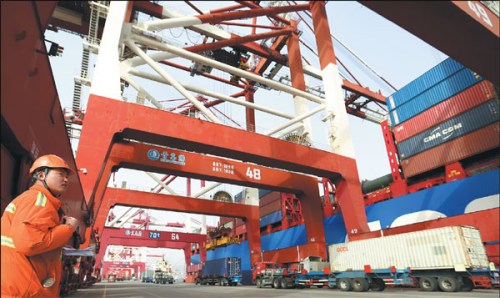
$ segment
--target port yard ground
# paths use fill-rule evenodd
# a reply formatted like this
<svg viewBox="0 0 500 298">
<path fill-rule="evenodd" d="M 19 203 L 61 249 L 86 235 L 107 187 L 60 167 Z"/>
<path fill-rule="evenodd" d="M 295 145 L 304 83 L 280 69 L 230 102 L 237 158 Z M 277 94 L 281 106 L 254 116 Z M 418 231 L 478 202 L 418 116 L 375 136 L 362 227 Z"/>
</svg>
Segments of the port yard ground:
<svg viewBox="0 0 500 298">
<path fill-rule="evenodd" d="M 224 297 L 244 297 L 248 298 L 255 297 L 282 297 L 291 298 L 295 297 L 299 298 L 312 297 L 317 298 L 326 297 L 330 298 L 353 297 L 384 298 L 388 297 L 401 298 L 407 297 L 416 298 L 446 297 L 461 298 L 467 297 L 482 298 L 499 297 L 500 291 L 497 289 L 476 289 L 471 292 L 457 292 L 453 293 L 435 292 L 423 292 L 418 289 L 412 288 L 388 288 L 383 292 L 345 292 L 335 289 L 322 288 L 322 289 L 315 288 L 296 290 L 298 289 L 285 289 L 264 288 L 260 289 L 254 286 L 221 287 L 217 286 L 197 286 L 193 284 L 178 283 L 166 285 L 136 282 L 122 282 L 110 283 L 105 282 L 98 283 L 87 289 L 82 289 L 63 297 L 97 297 L 102 298 L 109 297 L 117 298 L 132 297 L 136 298 L 157 297 L 161 297 L 204 298 L 215 297 L 219 298 Z"/>
</svg>

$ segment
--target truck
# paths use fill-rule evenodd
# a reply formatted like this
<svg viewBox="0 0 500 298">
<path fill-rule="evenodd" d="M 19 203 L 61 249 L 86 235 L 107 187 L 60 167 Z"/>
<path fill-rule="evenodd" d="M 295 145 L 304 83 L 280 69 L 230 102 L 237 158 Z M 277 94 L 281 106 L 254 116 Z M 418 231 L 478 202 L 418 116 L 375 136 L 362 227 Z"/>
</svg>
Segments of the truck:
<svg viewBox="0 0 500 298">
<path fill-rule="evenodd" d="M 329 246 L 330 266 L 330 273 L 328 279 L 328 288 L 338 288 L 343 291 L 352 291 L 363 292 L 370 289 L 374 291 L 383 291 L 388 284 L 420 287 L 424 291 L 435 291 L 439 289 L 445 292 L 472 291 L 476 282 L 491 285 L 492 278 L 498 271 L 488 260 L 486 252 L 479 230 L 473 227 L 463 226 L 450 226 L 439 228 L 361 240 Z"/>
<path fill-rule="evenodd" d="M 267 286 L 270 286 L 276 289 L 285 288 L 307 288 L 314 286 L 321 288 L 328 285 L 329 263 L 316 256 L 309 256 L 299 263 L 297 271 L 290 268 L 280 267 L 277 263 L 267 262 L 257 262 L 254 273 L 254 283 L 260 288 Z"/>
<path fill-rule="evenodd" d="M 155 270 L 153 281 L 154 279 L 154 283 L 159 284 L 173 284 L 174 282 L 174 278 L 172 274 L 171 273 L 159 270 L 157 270 L 156 272 Z"/>
<path fill-rule="evenodd" d="M 174 278 L 172 274 L 172 268 L 165 259 L 161 259 L 156 263 L 153 278 L 153 282 L 157 284 L 173 284 L 174 282 Z"/>
<path fill-rule="evenodd" d="M 195 280 L 195 285 L 208 285 L 231 286 L 237 286 L 241 281 L 241 259 L 238 257 L 227 257 L 225 258 L 215 259 L 206 261 L 202 268 L 201 273 Z"/>
</svg>

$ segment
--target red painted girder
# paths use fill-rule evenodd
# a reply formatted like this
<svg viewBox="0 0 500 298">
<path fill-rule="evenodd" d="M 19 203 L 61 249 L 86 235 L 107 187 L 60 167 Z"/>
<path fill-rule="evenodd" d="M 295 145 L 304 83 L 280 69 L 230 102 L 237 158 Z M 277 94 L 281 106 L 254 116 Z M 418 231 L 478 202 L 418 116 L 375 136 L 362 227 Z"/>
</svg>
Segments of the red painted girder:
<svg viewBox="0 0 500 298">
<path fill-rule="evenodd" d="M 209 23 L 213 24 L 218 23 L 225 21 L 238 19 L 242 19 L 261 16 L 272 16 L 283 13 L 301 11 L 309 9 L 309 4 L 301 4 L 297 5 L 287 6 L 282 6 L 263 8 L 259 6 L 252 8 L 254 9 L 228 12 L 216 13 L 195 16 L 203 23 Z"/>
<path fill-rule="evenodd" d="M 379 103 L 386 105 L 386 100 L 384 96 L 379 92 L 375 92 L 370 90 L 369 88 L 361 86 L 344 79 L 342 83 L 342 88 L 349 91 L 354 92 L 366 98 Z"/>
<path fill-rule="evenodd" d="M 236 26 L 247 27 L 258 28 L 269 29 L 278 30 L 282 28 L 282 27 L 273 26 L 263 25 L 251 24 L 235 22 L 222 22 L 219 24 L 226 25 Z"/>
<path fill-rule="evenodd" d="M 144 247 L 161 248 L 180 249 L 184 249 L 190 243 L 177 242 L 173 241 L 169 241 L 150 239 L 144 239 L 122 238 L 110 238 L 107 242 L 106 247 L 100 246 L 104 253 L 108 245 L 113 245 L 132 246 L 141 247 L 146 246 Z"/>
<path fill-rule="evenodd" d="M 149 240 L 153 239 L 159 241 L 167 241 L 187 243 L 202 243 L 206 241 L 206 234 L 199 234 L 176 232 L 163 231 L 145 230 L 121 228 L 105 227 L 102 232 L 103 238 L 113 238 L 128 239 L 145 240 Z"/>
<path fill-rule="evenodd" d="M 204 179 L 209 178 L 214 181 L 234 183 L 251 187 L 272 189 L 280 191 L 297 193 L 304 207 L 303 212 L 306 224 L 306 231 L 310 242 L 324 242 L 324 231 L 321 222 L 316 220 L 321 214 L 321 204 L 315 178 L 295 173 L 285 172 L 280 170 L 267 168 L 256 165 L 249 165 L 235 160 L 231 160 L 173 149 L 131 142 L 127 144 L 114 143 L 108 159 L 113 160 L 114 168 L 122 167 L 155 172 L 168 170 L 170 174 L 179 175 L 183 174 L 193 178 Z M 100 228 L 110 206 L 101 209 L 101 199 L 96 196 L 97 210 L 93 208 L 97 217 L 95 227 Z M 106 168 L 111 167 L 107 163 Z M 102 179 L 102 183 L 108 179 Z"/>
<path fill-rule="evenodd" d="M 355 161 L 350 158 L 285 141 L 205 121 L 133 104 L 91 95 L 88 102 L 86 118 L 79 144 L 77 160 L 78 166 L 88 168 L 88 174 L 80 176 L 87 198 L 94 196 L 94 189 L 100 180 L 106 186 L 106 177 L 101 176 L 105 166 L 106 157 L 113 137 L 134 139 L 153 144 L 166 144 L 176 148 L 221 156 L 287 170 L 328 178 L 337 185 L 338 196 L 349 233 L 368 231 L 361 189 Z M 169 125 L 160 125 L 160 123 L 169 123 Z M 235 140 L 246 140 L 241 143 Z"/>
<path fill-rule="evenodd" d="M 256 73 L 262 75 L 270 64 L 272 64 L 270 63 L 276 60 L 272 59 L 269 59 L 273 57 L 263 56 L 261 60 L 259 62 L 254 71 Z M 269 48 L 271 50 L 279 52 L 283 48 L 286 43 L 288 36 L 279 36 Z M 279 63 L 282 64 L 286 65 L 289 63 L 285 60 L 284 63 Z"/>
<path fill-rule="evenodd" d="M 106 192 L 99 210 L 96 214 L 96 219 L 94 226 L 101 234 L 110 208 L 115 205 L 121 205 L 153 209 L 186 212 L 198 214 L 203 214 L 244 218 L 246 219 L 248 242 L 249 240 L 250 258 L 254 263 L 260 259 L 260 229 L 259 206 L 244 205 L 217 201 L 200 199 L 136 191 L 112 188 L 108 188 Z M 108 239 L 101 237 L 102 246 L 107 244 Z"/>
<path fill-rule="evenodd" d="M 361 3 L 406 30 L 478 73 L 496 85 L 499 85 L 500 63 L 499 53 L 500 49 L 499 36 L 499 18 L 495 15 L 479 1 L 404 1 L 400 2 L 386 1 L 361 1 Z M 482 15 L 479 10 L 484 11 Z"/>
<path fill-rule="evenodd" d="M 263 8 L 257 3 L 252 2 L 254 1 L 235 1 L 240 3 L 243 5 L 252 9 L 258 9 Z M 277 15 L 270 15 L 270 17 L 274 19 L 287 25 L 291 24 L 290 23 L 289 20 L 285 19 L 286 18 L 281 17 L 276 14 Z M 303 9 L 301 10 L 306 10 L 310 8 L 308 6 L 307 9 Z"/>
<path fill-rule="evenodd" d="M 283 29 L 252 35 L 248 35 L 242 37 L 231 33 L 231 39 L 225 39 L 210 43 L 206 43 L 184 48 L 194 53 L 198 53 L 210 50 L 222 48 L 229 46 L 237 47 L 263 57 L 268 57 L 277 62 L 283 64 L 287 64 L 287 58 L 283 55 L 273 49 L 265 48 L 253 41 L 257 40 L 266 39 L 278 36 L 291 34 L 292 29 L 288 28 L 281 28 Z"/>
<path fill-rule="evenodd" d="M 117 205 L 153 209 L 175 211 L 209 215 L 245 218 L 248 225 L 252 219 L 259 221 L 259 206 L 246 205 L 209 200 L 170 195 L 145 192 L 114 188 L 107 188 L 102 204 L 99 209 L 94 226 L 99 228 L 99 233 L 101 233 L 108 213 L 110 208 Z"/>
<path fill-rule="evenodd" d="M 301 187 L 311 178 L 305 175 L 261 166 L 209 155 L 201 154 L 170 148 L 132 142 L 127 144 L 113 143 L 113 148 L 110 154 L 110 158 L 118 163 L 115 169 L 121 167 L 152 172 L 167 172 L 171 175 L 182 176 L 188 176 L 191 178 L 202 179 L 247 186 L 256 188 L 269 189 L 283 192 L 294 193 L 302 193 Z"/>
<path fill-rule="evenodd" d="M 242 49 L 253 53 L 271 60 L 282 64 L 286 64 L 286 57 L 282 55 L 278 52 L 272 49 L 268 49 L 263 47 L 259 44 L 255 42 L 246 42 L 238 45 L 238 47 Z M 150 15 L 160 18 L 162 17 L 163 6 L 149 2 L 145 1 L 134 1 L 134 7 L 138 10 L 149 14 Z M 231 33 L 232 39 L 240 36 L 236 35 Z M 188 50 L 193 51 L 191 48 L 195 48 L 197 46 L 185 48 Z M 198 32 L 195 27 L 189 27 L 194 31 Z"/>
</svg>

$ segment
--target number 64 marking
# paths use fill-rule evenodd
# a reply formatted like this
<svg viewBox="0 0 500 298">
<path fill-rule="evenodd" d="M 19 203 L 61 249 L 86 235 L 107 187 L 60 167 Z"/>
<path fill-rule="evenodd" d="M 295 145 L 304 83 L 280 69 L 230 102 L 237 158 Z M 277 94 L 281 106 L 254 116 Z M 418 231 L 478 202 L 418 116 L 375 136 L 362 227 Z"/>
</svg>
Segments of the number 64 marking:
<svg viewBox="0 0 500 298">
<path fill-rule="evenodd" d="M 260 169 L 255 169 L 257 168 L 251 169 L 253 168 L 248 167 L 246 171 L 246 177 L 247 175 L 250 179 L 261 180 L 261 174 Z"/>
</svg>

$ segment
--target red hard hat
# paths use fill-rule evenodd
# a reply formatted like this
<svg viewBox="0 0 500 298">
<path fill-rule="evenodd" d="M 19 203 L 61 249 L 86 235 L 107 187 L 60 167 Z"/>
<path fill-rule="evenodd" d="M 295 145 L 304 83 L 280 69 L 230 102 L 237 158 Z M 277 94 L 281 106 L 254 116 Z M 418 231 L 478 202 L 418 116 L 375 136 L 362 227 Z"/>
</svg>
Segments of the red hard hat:
<svg viewBox="0 0 500 298">
<path fill-rule="evenodd" d="M 29 174 L 32 175 L 37 169 L 46 167 L 49 168 L 62 168 L 67 169 L 73 175 L 74 171 L 68 164 L 65 160 L 58 156 L 56 155 L 50 154 L 48 155 L 44 155 L 36 159 L 29 171 Z"/>
</svg>

